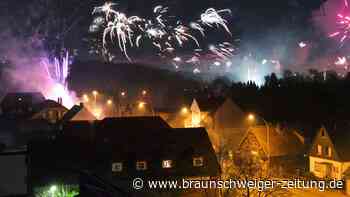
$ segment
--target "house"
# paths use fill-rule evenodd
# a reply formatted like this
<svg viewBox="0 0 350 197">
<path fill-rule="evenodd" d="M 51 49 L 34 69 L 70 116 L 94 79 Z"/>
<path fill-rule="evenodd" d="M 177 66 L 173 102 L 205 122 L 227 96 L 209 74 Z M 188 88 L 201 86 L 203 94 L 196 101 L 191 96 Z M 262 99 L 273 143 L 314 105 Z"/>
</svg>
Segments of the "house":
<svg viewBox="0 0 350 197">
<path fill-rule="evenodd" d="M 324 127 L 320 128 L 315 137 L 311 146 L 309 154 L 309 170 L 316 176 L 320 178 L 330 178 L 339 180 L 344 178 L 350 170 L 350 145 L 349 141 L 350 133 L 346 128 L 341 128 L 330 130 L 328 130 Z"/>
<path fill-rule="evenodd" d="M 41 103 L 45 101 L 45 97 L 39 92 L 17 92 L 15 93 L 8 93 L 3 99 L 0 104 L 2 113 L 3 116 L 12 117 L 28 117 L 28 115 L 32 115 L 34 109 L 33 108 L 34 105 Z"/>
<path fill-rule="evenodd" d="M 54 129 L 54 124 L 58 122 L 68 110 L 61 103 L 61 98 L 58 102 L 51 100 L 46 100 L 42 94 L 37 92 L 22 93 L 8 93 L 0 103 L 3 113 L 0 117 L 0 122 L 2 126 L 0 129 L 0 143 L 4 144 L 8 147 L 21 146 L 25 145 L 28 141 L 30 139 L 37 136 L 38 137 L 50 135 L 50 134 Z"/>
<path fill-rule="evenodd" d="M 52 100 L 46 100 L 42 102 L 35 105 L 34 106 L 33 110 L 34 112 L 32 116 L 31 114 L 31 119 L 43 119 L 48 121 L 51 123 L 55 123 L 61 120 L 66 112 L 69 110 L 61 104 L 63 103 L 56 102 Z"/>
<path fill-rule="evenodd" d="M 29 167 L 31 188 L 35 188 L 54 181 L 59 176 L 61 180 L 65 179 L 69 184 L 74 184 L 74 176 L 67 174 L 68 169 L 73 170 L 86 171 L 94 173 L 102 179 L 106 180 L 132 196 L 154 196 L 155 194 L 148 190 L 136 191 L 130 187 L 133 178 L 156 179 L 180 179 L 184 178 L 199 179 L 217 179 L 220 174 L 220 167 L 205 128 L 185 128 L 175 129 L 170 127 L 165 121 L 158 117 L 125 117 L 123 118 L 109 118 L 92 122 L 86 121 L 70 122 L 64 126 L 60 132 L 62 135 L 48 141 L 31 143 L 28 149 L 30 162 Z M 208 190 L 189 191 L 189 196 L 213 196 L 216 191 Z M 66 169 L 64 174 L 63 169 Z"/>
<path fill-rule="evenodd" d="M 269 125 L 267 126 L 258 126 L 250 127 L 243 137 L 236 152 L 235 157 L 243 159 L 253 159 L 261 163 L 262 170 L 270 173 L 270 175 L 273 171 L 273 175 L 285 175 L 287 174 L 292 175 L 301 170 L 303 166 L 304 146 L 304 141 L 302 136 L 295 131 L 292 130 L 282 129 L 277 126 L 273 127 Z"/>
<path fill-rule="evenodd" d="M 245 120 L 247 115 L 240 108 L 237 104 L 233 102 L 231 98 L 221 99 L 223 98 L 214 98 L 206 99 L 194 98 L 191 103 L 184 104 L 181 108 L 177 109 L 173 109 L 166 113 L 161 113 L 164 111 L 158 111 L 157 109 L 157 114 L 160 114 L 166 118 L 167 122 L 174 127 L 179 127 L 177 128 L 186 127 L 204 127 L 208 130 L 220 130 L 230 128 L 241 128 L 247 126 Z"/>
</svg>

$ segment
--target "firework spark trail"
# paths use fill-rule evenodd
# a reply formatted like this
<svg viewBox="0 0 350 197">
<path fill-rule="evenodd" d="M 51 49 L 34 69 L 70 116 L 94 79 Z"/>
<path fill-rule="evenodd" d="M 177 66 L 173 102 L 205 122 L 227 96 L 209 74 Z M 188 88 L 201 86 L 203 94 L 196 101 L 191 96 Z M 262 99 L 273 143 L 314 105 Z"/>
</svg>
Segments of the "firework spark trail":
<svg viewBox="0 0 350 197">
<path fill-rule="evenodd" d="M 201 14 L 200 21 L 202 23 L 210 27 L 217 26 L 217 27 L 221 26 L 231 35 L 232 35 L 229 29 L 226 24 L 227 22 L 225 19 L 224 20 L 220 14 L 226 12 L 231 14 L 231 10 L 229 9 L 217 10 L 213 8 L 210 8 L 205 11 L 205 12 Z"/>
<path fill-rule="evenodd" d="M 193 36 L 191 34 L 187 33 L 188 29 L 188 28 L 182 25 L 178 25 L 178 26 L 174 28 L 174 32 L 173 35 L 176 39 L 179 45 L 182 46 L 184 42 L 190 40 L 188 39 L 192 39 L 195 42 L 198 47 L 200 47 L 198 40 Z"/>
<path fill-rule="evenodd" d="M 338 14 L 337 17 L 337 23 L 339 26 L 339 30 L 335 32 L 330 34 L 329 37 L 338 37 L 339 35 L 340 39 L 339 42 L 342 44 L 347 40 L 350 32 L 350 16 L 345 16 L 341 14 Z"/>
<path fill-rule="evenodd" d="M 225 43 L 220 43 L 219 45 L 215 46 L 216 45 L 211 45 L 209 46 L 209 50 L 214 54 L 221 58 L 221 59 L 226 60 L 230 59 L 233 55 L 234 50 L 233 45 L 227 42 L 223 42 Z"/>
<path fill-rule="evenodd" d="M 335 65 L 343 65 L 347 64 L 347 60 L 346 57 L 337 57 L 337 61 L 335 61 Z"/>
<path fill-rule="evenodd" d="M 47 76 L 47 77 L 53 85 L 49 88 L 51 89 L 46 92 L 46 96 L 50 99 L 55 100 L 58 98 L 62 98 L 63 104 L 64 106 L 68 107 L 72 107 L 74 104 L 73 97 L 69 91 L 67 85 L 67 79 L 69 72 L 69 65 L 70 63 L 69 58 L 69 54 L 70 53 L 66 52 L 62 59 L 56 57 L 52 60 L 48 59 L 50 58 L 45 57 L 41 59 L 41 64 L 45 69 Z"/>
<path fill-rule="evenodd" d="M 191 22 L 190 25 L 191 28 L 199 31 L 202 35 L 203 36 L 205 36 L 205 31 L 203 27 L 198 23 L 194 22 Z"/>
<path fill-rule="evenodd" d="M 127 52 L 127 46 L 132 46 L 140 47 L 142 42 L 145 38 L 150 40 L 155 47 L 159 49 L 160 53 L 168 52 L 171 53 L 175 51 L 177 47 L 182 47 L 186 41 L 187 42 L 192 40 L 199 49 L 200 45 L 196 37 L 191 34 L 190 30 L 193 29 L 199 31 L 204 38 L 205 34 L 205 29 L 201 26 L 218 27 L 223 27 L 227 33 L 232 34 L 227 26 L 227 22 L 220 14 L 225 12 L 228 13 L 232 13 L 230 9 L 217 10 L 210 8 L 201 14 L 201 18 L 196 22 L 191 22 L 188 27 L 179 20 L 177 20 L 175 24 L 168 19 L 169 17 L 168 12 L 169 8 L 161 5 L 154 7 L 153 12 L 155 16 L 153 18 L 149 19 L 142 18 L 138 16 L 133 16 L 129 17 L 125 14 L 114 9 L 115 3 L 106 3 L 102 6 L 94 7 L 93 14 L 103 13 L 106 21 L 102 21 L 105 26 L 102 39 L 104 51 L 108 51 L 107 46 L 108 41 L 114 42 L 115 40 L 120 50 L 129 61 L 132 61 Z M 101 19 L 98 24 L 96 21 L 92 29 L 97 29 L 101 22 Z M 228 53 L 223 51 L 220 53 Z"/>
</svg>

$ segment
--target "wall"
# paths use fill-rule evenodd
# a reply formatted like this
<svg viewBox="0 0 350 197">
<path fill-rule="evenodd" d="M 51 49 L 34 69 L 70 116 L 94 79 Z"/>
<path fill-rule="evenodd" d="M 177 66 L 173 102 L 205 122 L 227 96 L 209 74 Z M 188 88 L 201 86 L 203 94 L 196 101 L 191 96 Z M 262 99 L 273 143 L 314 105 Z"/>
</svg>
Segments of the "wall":
<svg viewBox="0 0 350 197">
<path fill-rule="evenodd" d="M 23 154 L 10 154 L 0 153 L 0 196 L 20 194 L 26 194 L 27 192 L 26 175 L 27 177 L 27 168 L 25 160 L 26 156 Z"/>
</svg>

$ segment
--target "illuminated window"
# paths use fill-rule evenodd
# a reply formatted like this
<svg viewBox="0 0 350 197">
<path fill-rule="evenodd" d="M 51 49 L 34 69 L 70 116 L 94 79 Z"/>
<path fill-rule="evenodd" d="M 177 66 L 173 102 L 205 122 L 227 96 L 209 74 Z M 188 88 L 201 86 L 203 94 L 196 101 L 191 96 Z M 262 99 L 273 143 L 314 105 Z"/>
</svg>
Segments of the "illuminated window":
<svg viewBox="0 0 350 197">
<path fill-rule="evenodd" d="M 193 160 L 193 166 L 196 167 L 200 167 L 204 165 L 204 162 L 203 157 L 194 157 Z"/>
<path fill-rule="evenodd" d="M 332 157 L 332 151 L 331 147 L 328 146 L 327 149 L 327 153 L 328 157 Z"/>
<path fill-rule="evenodd" d="M 317 172 L 322 172 L 323 171 L 323 167 L 322 163 L 316 162 L 314 164 L 314 170 Z"/>
<path fill-rule="evenodd" d="M 234 151 L 229 150 L 228 153 L 228 155 L 229 159 L 233 159 L 233 155 L 234 157 L 233 152 Z"/>
<path fill-rule="evenodd" d="M 173 161 L 171 160 L 163 160 L 162 163 L 162 167 L 165 168 L 172 168 L 173 166 Z"/>
<path fill-rule="evenodd" d="M 146 170 L 147 168 L 147 162 L 145 161 L 137 161 L 136 164 L 136 169 L 141 171 L 142 170 Z"/>
<path fill-rule="evenodd" d="M 122 162 L 114 162 L 116 163 L 112 163 L 112 172 L 121 172 L 123 168 Z"/>
<path fill-rule="evenodd" d="M 318 144 L 317 147 L 317 153 L 318 155 L 322 155 L 322 145 Z"/>
</svg>

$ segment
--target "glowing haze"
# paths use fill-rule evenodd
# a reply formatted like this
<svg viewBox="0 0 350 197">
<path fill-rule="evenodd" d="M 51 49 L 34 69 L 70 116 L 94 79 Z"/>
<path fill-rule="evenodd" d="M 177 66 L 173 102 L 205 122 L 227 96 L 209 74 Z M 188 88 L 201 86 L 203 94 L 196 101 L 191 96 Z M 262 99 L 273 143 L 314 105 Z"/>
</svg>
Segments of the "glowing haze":
<svg viewBox="0 0 350 197">
<path fill-rule="evenodd" d="M 62 98 L 62 104 L 68 108 L 72 107 L 76 100 L 74 92 L 69 91 L 66 82 L 69 70 L 69 54 L 65 53 L 63 57 L 56 57 L 50 58 L 47 52 L 43 49 L 40 41 L 34 37 L 28 40 L 15 38 L 12 34 L 3 34 L 2 37 L 4 41 L 6 48 L 0 48 L 2 58 L 8 61 L 10 65 L 4 69 L 3 77 L 4 77 L 9 86 L 7 91 L 21 91 L 25 92 L 30 91 L 37 91 L 42 93 L 46 99 L 56 100 L 57 102 L 58 98 Z"/>
</svg>

